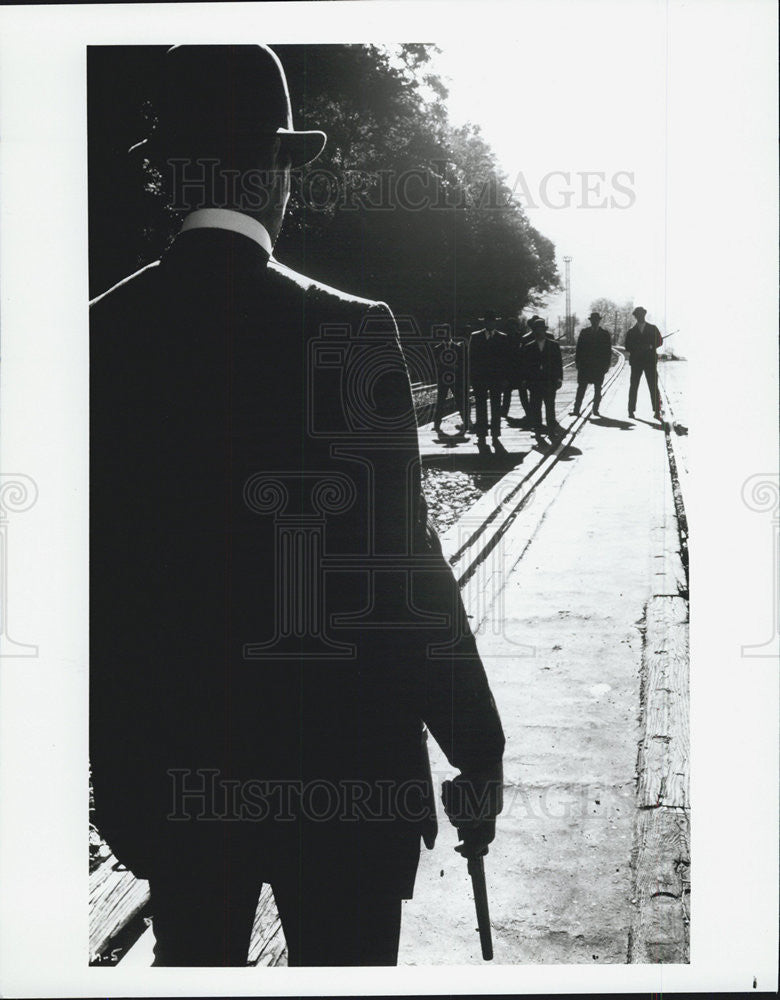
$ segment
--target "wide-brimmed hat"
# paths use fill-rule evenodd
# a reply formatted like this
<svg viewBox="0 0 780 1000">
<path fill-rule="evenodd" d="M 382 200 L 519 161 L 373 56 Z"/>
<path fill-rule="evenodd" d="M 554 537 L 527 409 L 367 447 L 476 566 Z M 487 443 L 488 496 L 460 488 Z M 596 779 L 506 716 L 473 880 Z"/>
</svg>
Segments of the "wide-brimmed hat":
<svg viewBox="0 0 780 1000">
<path fill-rule="evenodd" d="M 545 330 L 547 329 L 547 325 L 545 320 L 537 317 L 532 321 L 530 325 L 532 330 L 542 329 Z"/>
<path fill-rule="evenodd" d="M 596 319 L 601 319 L 601 314 L 595 311 L 594 311 L 589 314 L 589 319 L 598 318 Z"/>
<path fill-rule="evenodd" d="M 172 47 L 165 55 L 157 126 L 151 135 L 133 148 L 145 147 L 167 155 L 241 151 L 253 148 L 279 137 L 282 152 L 288 154 L 293 167 L 300 166 L 320 156 L 327 139 L 326 133 L 318 130 L 294 130 L 287 80 L 279 58 L 266 44 L 247 45 L 181 45 Z"/>
</svg>

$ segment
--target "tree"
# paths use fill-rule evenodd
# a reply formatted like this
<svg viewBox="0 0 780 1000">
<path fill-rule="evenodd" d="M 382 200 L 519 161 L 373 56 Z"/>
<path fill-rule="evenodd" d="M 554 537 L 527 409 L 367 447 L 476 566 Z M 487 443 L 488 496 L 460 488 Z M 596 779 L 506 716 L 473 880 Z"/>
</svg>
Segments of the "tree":
<svg viewBox="0 0 780 1000">
<path fill-rule="evenodd" d="M 633 325 L 635 320 L 633 316 L 634 303 L 633 300 L 628 300 L 618 310 L 618 319 L 615 334 L 617 338 L 616 343 L 624 344 L 627 331 Z"/>
<path fill-rule="evenodd" d="M 626 332 L 633 322 L 632 312 L 633 308 L 633 302 L 626 302 L 623 306 L 619 306 L 612 300 L 605 298 L 598 298 L 591 303 L 590 310 L 600 313 L 603 326 L 611 331 L 613 344 L 620 344 L 624 342 Z"/>
<path fill-rule="evenodd" d="M 454 128 L 448 120 L 443 102 L 447 92 L 441 81 L 427 70 L 431 46 L 403 45 L 390 49 L 361 46 L 281 46 L 278 51 L 288 73 L 295 117 L 309 127 L 323 126 L 329 134 L 328 148 L 312 169 L 332 177 L 335 189 L 351 193 L 360 210 L 325 209 L 316 220 L 301 198 L 294 201 L 279 249 L 280 257 L 300 260 L 305 251 L 307 272 L 326 281 L 389 301 L 397 312 L 413 316 L 423 332 L 433 323 L 447 322 L 457 329 L 491 307 L 504 316 L 515 316 L 534 296 L 558 286 L 553 244 L 530 225 L 523 210 L 513 202 L 510 189 L 477 125 Z"/>
</svg>

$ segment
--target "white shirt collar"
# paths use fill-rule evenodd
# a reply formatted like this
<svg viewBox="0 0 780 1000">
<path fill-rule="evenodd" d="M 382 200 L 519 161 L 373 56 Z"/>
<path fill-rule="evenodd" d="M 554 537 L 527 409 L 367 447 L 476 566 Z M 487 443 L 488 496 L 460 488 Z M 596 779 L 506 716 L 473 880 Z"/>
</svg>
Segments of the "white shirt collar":
<svg viewBox="0 0 780 1000">
<path fill-rule="evenodd" d="M 181 232 L 198 228 L 214 228 L 232 231 L 243 235 L 253 240 L 271 257 L 273 248 L 270 236 L 266 228 L 257 220 L 246 214 L 233 210 L 214 208 L 204 208 L 189 213 L 185 218 L 181 228 Z"/>
</svg>

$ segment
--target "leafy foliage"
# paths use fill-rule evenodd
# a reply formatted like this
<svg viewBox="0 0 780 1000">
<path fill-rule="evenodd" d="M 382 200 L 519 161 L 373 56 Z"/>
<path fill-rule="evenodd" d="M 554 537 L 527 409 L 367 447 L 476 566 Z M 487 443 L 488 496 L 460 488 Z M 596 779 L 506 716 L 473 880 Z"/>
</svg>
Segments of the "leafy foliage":
<svg viewBox="0 0 780 1000">
<path fill-rule="evenodd" d="M 601 316 L 601 324 L 612 333 L 613 343 L 620 344 L 624 343 L 626 331 L 635 323 L 632 314 L 634 306 L 633 301 L 626 302 L 621 306 L 609 299 L 601 297 L 596 299 L 591 303 L 590 310 L 599 312 Z"/>
<path fill-rule="evenodd" d="M 559 285 L 552 243 L 531 226 L 498 168 L 492 151 L 476 126 L 453 127 L 446 116 L 446 87 L 430 69 L 430 45 L 406 44 L 387 48 L 370 45 L 300 45 L 276 47 L 288 77 L 296 128 L 323 128 L 330 138 L 322 156 L 294 177 L 292 198 L 275 256 L 306 274 L 354 293 L 387 301 L 398 315 L 413 317 L 423 332 L 434 323 L 451 323 L 456 330 L 476 321 L 487 307 L 509 317 Z M 153 172 L 140 151 L 129 157 L 126 150 L 150 131 L 165 47 L 94 47 L 89 54 L 89 130 L 91 283 L 93 295 L 160 254 L 178 226 L 165 210 Z"/>
</svg>

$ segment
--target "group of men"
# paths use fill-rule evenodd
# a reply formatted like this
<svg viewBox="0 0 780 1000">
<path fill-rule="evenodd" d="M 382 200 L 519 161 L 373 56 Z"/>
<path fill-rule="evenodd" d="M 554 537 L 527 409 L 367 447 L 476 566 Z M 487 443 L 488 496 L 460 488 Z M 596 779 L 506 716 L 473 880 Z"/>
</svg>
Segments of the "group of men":
<svg viewBox="0 0 780 1000">
<path fill-rule="evenodd" d="M 286 76 L 277 55 L 265 45 L 181 46 L 165 53 L 158 120 L 140 148 L 160 166 L 164 194 L 184 213 L 180 231 L 160 258 L 94 300 L 90 313 L 90 754 L 96 824 L 119 862 L 149 884 L 157 966 L 246 965 L 260 887 L 271 883 L 292 966 L 396 964 L 403 900 L 412 897 L 421 844 L 432 849 L 436 834 L 434 788 L 425 745 L 429 732 L 458 773 L 444 806 L 470 864 L 487 852 L 502 805 L 504 733 L 459 589 L 427 514 L 412 393 L 395 321 L 387 305 L 330 288 L 282 265 L 272 255 L 289 202 L 292 170 L 316 159 L 327 142 L 324 131 L 294 129 Z M 563 375 L 560 349 L 537 317 L 519 345 L 497 329 L 495 314 L 485 313 L 485 328 L 472 335 L 469 350 L 480 446 L 490 431 L 495 444 L 516 385 L 531 426 L 556 429 L 555 396 Z M 442 383 L 460 393 L 464 428 L 468 426 L 464 347 L 441 348 Z M 608 364 L 596 315 L 577 355 L 581 371 L 597 379 Z M 172 167 L 181 162 L 219 164 L 180 204 L 172 195 Z M 632 408 L 642 370 L 650 375 L 653 329 L 642 319 L 626 342 L 643 366 L 632 372 Z M 219 178 L 259 176 L 262 198 L 249 204 Z M 317 354 L 322 328 L 344 331 L 344 340 Z"/>
<path fill-rule="evenodd" d="M 439 345 L 436 352 L 437 394 L 434 418 L 434 433 L 440 434 L 448 394 L 453 394 L 461 419 L 459 430 L 463 435 L 472 426 L 480 453 L 487 450 L 486 438 L 489 431 L 494 449 L 501 453 L 501 417 L 508 417 L 513 390 L 517 389 L 524 415 L 519 424 L 539 435 L 545 431 L 555 438 L 562 432 L 555 410 L 556 394 L 563 382 L 563 365 L 560 347 L 549 332 L 544 319 L 534 315 L 522 329 L 507 333 L 498 329 L 496 313 L 488 309 L 483 316 L 484 327 L 470 334 L 468 347 L 450 337 Z M 612 336 L 601 324 L 601 315 L 595 311 L 589 315 L 590 325 L 582 330 L 577 341 L 575 353 L 577 388 L 572 415 L 579 416 L 588 384 L 594 386 L 593 415 L 599 417 L 603 382 L 612 359 Z M 655 417 L 660 419 L 660 405 L 656 375 L 657 349 L 663 341 L 658 328 L 646 322 L 647 309 L 638 306 L 633 312 L 636 323 L 627 333 L 625 347 L 631 373 L 628 405 L 629 417 L 634 418 L 639 383 L 644 373 L 648 386 Z M 474 425 L 470 425 L 469 384 L 473 390 L 476 414 Z M 543 409 L 546 425 L 541 421 Z"/>
<path fill-rule="evenodd" d="M 508 415 L 513 389 L 518 389 L 524 413 L 524 425 L 538 433 L 543 433 L 542 412 L 544 407 L 549 433 L 556 434 L 560 428 L 555 415 L 555 395 L 563 381 L 563 365 L 560 347 L 549 335 L 545 321 L 537 316 L 533 317 L 524 332 L 505 333 L 497 328 L 497 315 L 488 309 L 483 316 L 484 327 L 472 333 L 468 343 L 468 373 L 464 345 L 451 339 L 440 346 L 436 356 L 438 386 L 434 425 L 434 432 L 440 432 L 447 395 L 452 392 L 461 416 L 460 430 L 465 433 L 469 426 L 469 383 L 473 390 L 476 414 L 474 429 L 480 451 L 487 449 L 486 439 L 489 431 L 495 449 L 501 451 L 501 418 Z"/>
</svg>

